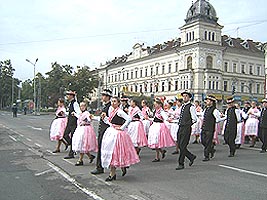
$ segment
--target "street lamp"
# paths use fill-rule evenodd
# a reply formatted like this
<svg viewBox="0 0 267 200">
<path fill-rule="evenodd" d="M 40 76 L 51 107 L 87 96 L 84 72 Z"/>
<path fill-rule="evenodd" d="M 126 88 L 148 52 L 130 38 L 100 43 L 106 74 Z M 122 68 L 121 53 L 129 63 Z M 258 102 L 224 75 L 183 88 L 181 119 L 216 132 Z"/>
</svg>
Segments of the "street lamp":
<svg viewBox="0 0 267 200">
<path fill-rule="evenodd" d="M 28 59 L 25 60 L 34 66 L 34 102 L 33 100 L 34 105 L 33 110 L 34 108 L 34 115 L 36 115 L 36 93 L 35 78 L 35 67 L 38 60 L 38 58 L 36 58 L 35 63 L 32 62 Z"/>
</svg>

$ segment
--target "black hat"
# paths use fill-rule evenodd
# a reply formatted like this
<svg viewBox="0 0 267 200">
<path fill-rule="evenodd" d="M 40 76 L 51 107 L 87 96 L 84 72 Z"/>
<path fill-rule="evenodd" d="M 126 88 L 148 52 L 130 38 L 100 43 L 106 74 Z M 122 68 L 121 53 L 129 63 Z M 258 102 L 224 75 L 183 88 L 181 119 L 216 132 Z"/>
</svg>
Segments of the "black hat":
<svg viewBox="0 0 267 200">
<path fill-rule="evenodd" d="M 214 102 L 218 101 L 217 100 L 215 96 L 211 94 L 210 95 L 206 95 L 208 96 L 204 99 L 207 100 L 208 99 L 213 101 Z"/>
<path fill-rule="evenodd" d="M 189 95 L 190 98 L 192 98 L 192 94 L 189 92 L 185 90 L 186 91 L 184 91 L 181 93 L 182 97 L 184 93 L 185 94 Z"/>
<path fill-rule="evenodd" d="M 235 101 L 234 98 L 235 97 L 228 97 L 227 100 L 227 104 L 233 103 Z"/>
<path fill-rule="evenodd" d="M 102 93 L 100 94 L 107 96 L 112 97 L 112 91 L 108 89 L 104 89 Z"/>
</svg>

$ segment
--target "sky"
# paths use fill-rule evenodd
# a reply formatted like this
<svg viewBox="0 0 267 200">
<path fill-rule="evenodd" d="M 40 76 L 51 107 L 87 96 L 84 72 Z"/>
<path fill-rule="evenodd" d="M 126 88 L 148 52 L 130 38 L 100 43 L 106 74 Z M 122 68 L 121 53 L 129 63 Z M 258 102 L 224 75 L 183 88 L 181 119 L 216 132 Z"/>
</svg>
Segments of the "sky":
<svg viewBox="0 0 267 200">
<path fill-rule="evenodd" d="M 25 60 L 28 59 L 34 63 L 37 57 L 36 69 L 36 73 L 40 72 L 44 75 L 51 70 L 51 63 L 56 62 L 63 65 L 68 64 L 74 67 L 87 65 L 93 69 L 99 67 L 100 63 L 103 63 L 114 58 L 131 52 L 133 46 L 137 43 L 143 43 L 147 46 L 151 46 L 171 40 L 179 37 L 180 32 L 179 28 L 185 24 L 184 20 L 188 10 L 192 4 L 192 0 L 74 0 L 0 0 L 0 61 L 10 59 L 15 70 L 14 76 L 20 80 L 33 79 L 34 73 L 34 66 Z M 239 37 L 243 39 L 252 39 L 258 42 L 267 42 L 267 23 L 266 0 L 209 0 L 216 10 L 219 24 L 224 26 L 222 33 L 234 37 Z"/>
</svg>

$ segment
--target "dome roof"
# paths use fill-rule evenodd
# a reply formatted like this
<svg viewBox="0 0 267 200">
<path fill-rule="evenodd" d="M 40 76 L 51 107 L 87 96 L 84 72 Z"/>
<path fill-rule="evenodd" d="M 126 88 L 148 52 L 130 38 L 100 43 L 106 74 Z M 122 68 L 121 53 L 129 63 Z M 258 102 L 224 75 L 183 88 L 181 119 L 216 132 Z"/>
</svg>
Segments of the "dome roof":
<svg viewBox="0 0 267 200">
<path fill-rule="evenodd" d="M 217 23 L 218 20 L 216 12 L 214 8 L 210 3 L 205 0 L 197 0 L 190 8 L 187 13 L 186 19 L 185 20 L 186 24 L 199 20 L 204 21 L 211 23 Z"/>
</svg>

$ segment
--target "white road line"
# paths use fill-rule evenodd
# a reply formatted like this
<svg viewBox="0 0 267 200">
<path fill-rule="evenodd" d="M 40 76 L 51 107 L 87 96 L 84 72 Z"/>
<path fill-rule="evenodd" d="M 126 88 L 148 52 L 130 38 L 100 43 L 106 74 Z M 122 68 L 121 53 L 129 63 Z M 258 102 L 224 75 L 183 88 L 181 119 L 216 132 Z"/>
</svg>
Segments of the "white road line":
<svg viewBox="0 0 267 200">
<path fill-rule="evenodd" d="M 9 135 L 9 136 L 13 141 L 17 142 L 17 141 L 14 137 Z"/>
<path fill-rule="evenodd" d="M 113 185 L 112 184 L 111 182 L 108 182 L 97 176 L 92 174 L 92 177 L 93 175 L 96 179 L 109 186 Z"/>
<path fill-rule="evenodd" d="M 249 174 L 263 177 L 267 178 L 267 174 L 259 173 L 260 172 L 255 172 L 247 170 L 242 169 L 229 166 L 225 165 L 218 165 L 221 167 L 229 169 L 243 173 L 245 173 Z"/>
<path fill-rule="evenodd" d="M 129 197 L 130 197 L 137 200 L 146 200 L 146 199 L 137 195 L 129 195 Z"/>
<path fill-rule="evenodd" d="M 73 178 L 72 178 L 65 172 L 53 164 L 49 162 L 48 164 L 47 162 L 48 166 L 49 166 L 57 172 L 66 179 L 79 189 L 86 194 L 95 200 L 104 200 L 104 199 L 96 194 L 92 191 L 91 191 L 84 187 L 78 182 Z"/>
<path fill-rule="evenodd" d="M 53 169 L 49 169 L 42 172 L 34 174 L 36 175 L 34 176 L 40 176 L 50 172 L 55 171 Z"/>
<path fill-rule="evenodd" d="M 18 134 L 22 137 L 24 137 L 24 135 L 19 133 Z"/>
<path fill-rule="evenodd" d="M 29 138 L 27 138 L 25 139 L 31 142 L 32 140 Z"/>
<path fill-rule="evenodd" d="M 63 158 L 64 161 L 72 165 L 76 165 L 67 159 L 65 159 Z"/>
<path fill-rule="evenodd" d="M 26 127 L 33 128 L 31 129 L 42 131 L 42 128 L 39 128 L 27 125 L 29 126 Z"/>
<path fill-rule="evenodd" d="M 50 150 L 46 150 L 46 152 L 50 153 L 51 154 L 55 154 Z"/>
<path fill-rule="evenodd" d="M 35 143 L 35 145 L 41 148 L 43 146 L 39 144 L 37 144 L 39 143 Z"/>
<path fill-rule="evenodd" d="M 241 147 L 242 149 L 251 150 L 257 151 L 261 151 L 261 148 L 249 147 Z"/>
</svg>

